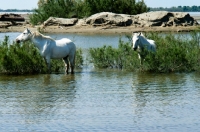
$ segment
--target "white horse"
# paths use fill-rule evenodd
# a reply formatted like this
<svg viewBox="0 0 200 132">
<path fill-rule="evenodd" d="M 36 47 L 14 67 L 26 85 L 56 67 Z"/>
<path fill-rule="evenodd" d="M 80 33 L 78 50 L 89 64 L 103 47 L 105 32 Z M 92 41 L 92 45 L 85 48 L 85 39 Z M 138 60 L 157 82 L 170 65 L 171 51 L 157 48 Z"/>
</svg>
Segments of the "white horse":
<svg viewBox="0 0 200 132">
<path fill-rule="evenodd" d="M 140 64 L 142 65 L 143 64 L 143 60 L 144 60 L 147 54 L 147 52 L 145 51 L 156 52 L 156 45 L 154 40 L 146 39 L 142 33 L 133 33 L 132 40 L 132 47 L 134 51 L 138 50 L 138 56 L 140 60 Z"/>
<path fill-rule="evenodd" d="M 48 67 L 49 72 L 51 72 L 51 65 L 50 63 L 51 59 L 58 59 L 62 58 L 65 64 L 66 68 L 66 72 L 68 75 L 69 65 L 70 62 L 71 70 L 72 75 L 74 72 L 75 61 L 76 47 L 74 43 L 70 40 L 66 38 L 61 39 L 59 40 L 55 40 L 48 36 L 45 36 L 38 32 L 32 32 L 27 28 L 25 31 L 16 38 L 16 42 L 19 43 L 27 40 L 31 40 L 34 44 L 40 51 L 41 56 L 44 57 L 46 63 Z"/>
</svg>

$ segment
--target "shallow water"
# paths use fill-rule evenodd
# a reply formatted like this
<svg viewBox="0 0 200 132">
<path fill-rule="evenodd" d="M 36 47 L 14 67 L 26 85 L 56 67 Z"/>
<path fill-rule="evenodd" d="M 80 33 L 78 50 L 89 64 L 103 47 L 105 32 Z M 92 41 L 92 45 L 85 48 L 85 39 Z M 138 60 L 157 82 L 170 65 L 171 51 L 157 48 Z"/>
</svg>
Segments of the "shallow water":
<svg viewBox="0 0 200 132">
<path fill-rule="evenodd" d="M 195 131 L 199 131 L 200 121 L 199 119 L 200 115 L 199 108 L 200 110 L 200 73 L 164 74 L 156 74 L 138 73 L 129 71 L 113 70 L 99 70 L 89 66 L 82 69 L 76 69 L 75 75 L 66 75 L 63 73 L 55 74 L 26 75 L 14 76 L 0 75 L 0 132 L 18 131 L 22 132 L 33 131 L 132 131 L 136 132 L 153 131 Z M 78 34 L 49 34 L 53 37 L 57 38 L 67 36 L 72 39 L 75 38 L 76 44 L 80 47 L 84 49 L 94 46 L 100 47 L 106 43 L 114 47 L 118 44 L 119 36 L 90 36 Z M 20 33 L 5 33 L 14 39 Z M 0 33 L 0 37 L 5 35 Z"/>
<path fill-rule="evenodd" d="M 199 74 L 192 73 L 190 74 L 152 74 L 136 73 L 114 70 L 93 70 L 85 69 L 82 71 L 77 71 L 74 75 L 56 74 L 50 74 L 19 76 L 0 76 L 0 118 L 1 116 L 0 125 L 1 131 L 199 131 L 200 119 L 199 121 L 200 114 L 199 110 L 200 108 L 199 98 L 200 100 L 200 78 Z"/>
</svg>

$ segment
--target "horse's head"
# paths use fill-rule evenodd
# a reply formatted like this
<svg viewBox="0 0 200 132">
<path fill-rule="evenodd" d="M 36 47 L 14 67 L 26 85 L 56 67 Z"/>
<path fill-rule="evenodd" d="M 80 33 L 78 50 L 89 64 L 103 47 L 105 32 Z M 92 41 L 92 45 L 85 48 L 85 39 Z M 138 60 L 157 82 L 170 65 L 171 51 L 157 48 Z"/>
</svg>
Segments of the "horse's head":
<svg viewBox="0 0 200 132">
<path fill-rule="evenodd" d="M 139 45 L 139 38 L 141 34 L 142 33 L 133 33 L 132 40 L 132 47 L 134 51 L 136 51 Z"/>
<path fill-rule="evenodd" d="M 27 28 L 25 31 L 16 38 L 16 42 L 19 43 L 30 39 L 32 35 L 31 31 Z"/>
</svg>

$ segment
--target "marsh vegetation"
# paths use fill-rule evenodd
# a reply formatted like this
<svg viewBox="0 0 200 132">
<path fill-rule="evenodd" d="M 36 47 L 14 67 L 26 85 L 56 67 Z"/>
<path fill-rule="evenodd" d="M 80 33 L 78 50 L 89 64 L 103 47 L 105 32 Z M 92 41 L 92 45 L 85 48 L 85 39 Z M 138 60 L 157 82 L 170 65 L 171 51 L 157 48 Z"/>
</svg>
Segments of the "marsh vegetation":
<svg viewBox="0 0 200 132">
<path fill-rule="evenodd" d="M 117 49 L 110 46 L 104 46 L 101 48 L 90 48 L 89 52 L 91 56 L 91 60 L 95 67 L 102 68 L 117 68 L 129 70 L 134 71 L 141 71 L 165 73 L 172 72 L 187 72 L 196 71 L 200 69 L 200 46 L 199 48 L 200 40 L 200 32 L 191 32 L 189 37 L 182 34 L 177 34 L 171 33 L 167 34 L 151 33 L 146 33 L 145 36 L 150 39 L 155 40 L 157 49 L 156 53 L 149 52 L 146 57 L 143 65 L 140 65 L 137 53 L 132 50 L 131 40 L 131 36 L 126 36 L 130 38 L 130 42 L 124 42 L 119 39 L 119 45 Z"/>
<path fill-rule="evenodd" d="M 127 70 L 133 72 L 137 71 L 150 72 L 164 73 L 175 72 L 185 72 L 200 71 L 200 46 L 199 48 L 200 40 L 200 32 L 195 32 L 187 33 L 190 35 L 169 33 L 170 34 L 150 33 L 144 33 L 145 36 L 150 39 L 155 40 L 156 44 L 157 50 L 155 54 L 150 52 L 147 55 L 142 66 L 139 61 L 137 52 L 132 50 L 131 36 L 127 36 L 130 41 L 124 42 L 120 37 L 117 49 L 111 46 L 105 45 L 101 47 L 93 48 L 89 48 L 87 56 L 87 60 L 84 60 L 82 49 L 78 47 L 76 54 L 76 68 L 80 67 L 84 64 L 86 65 L 89 63 L 84 63 L 84 61 L 88 61 L 93 64 L 95 68 L 102 69 L 108 68 L 119 69 Z M 47 68 L 44 60 L 41 56 L 38 50 L 31 42 L 27 42 L 18 44 L 14 42 L 10 42 L 9 37 L 5 36 L 4 40 L 0 42 L 0 73 L 11 74 L 32 74 L 47 73 Z M 64 72 L 65 67 L 62 60 L 52 60 L 52 72 Z"/>
</svg>

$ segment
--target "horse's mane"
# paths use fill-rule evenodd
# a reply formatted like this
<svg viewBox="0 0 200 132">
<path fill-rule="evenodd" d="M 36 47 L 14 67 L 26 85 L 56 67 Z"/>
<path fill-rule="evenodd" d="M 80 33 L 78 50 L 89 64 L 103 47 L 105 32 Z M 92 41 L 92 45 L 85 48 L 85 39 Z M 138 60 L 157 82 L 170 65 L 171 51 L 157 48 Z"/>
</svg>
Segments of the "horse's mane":
<svg viewBox="0 0 200 132">
<path fill-rule="evenodd" d="M 148 44 L 150 45 L 146 47 L 150 50 L 151 48 L 152 51 L 156 51 L 156 47 L 155 42 L 156 41 L 148 39 L 143 36 L 142 37 L 142 33 L 139 37 L 140 37 L 140 41 L 144 41 L 141 43 L 149 45 Z"/>
<path fill-rule="evenodd" d="M 37 31 L 33 33 L 33 36 L 39 38 L 44 38 L 54 40 L 54 39 L 49 36 L 46 36 Z"/>
<path fill-rule="evenodd" d="M 155 42 L 156 41 L 146 38 L 142 32 L 139 37 L 143 39 L 143 41 L 145 41 L 151 44 L 152 45 L 156 45 L 154 44 Z"/>
</svg>

